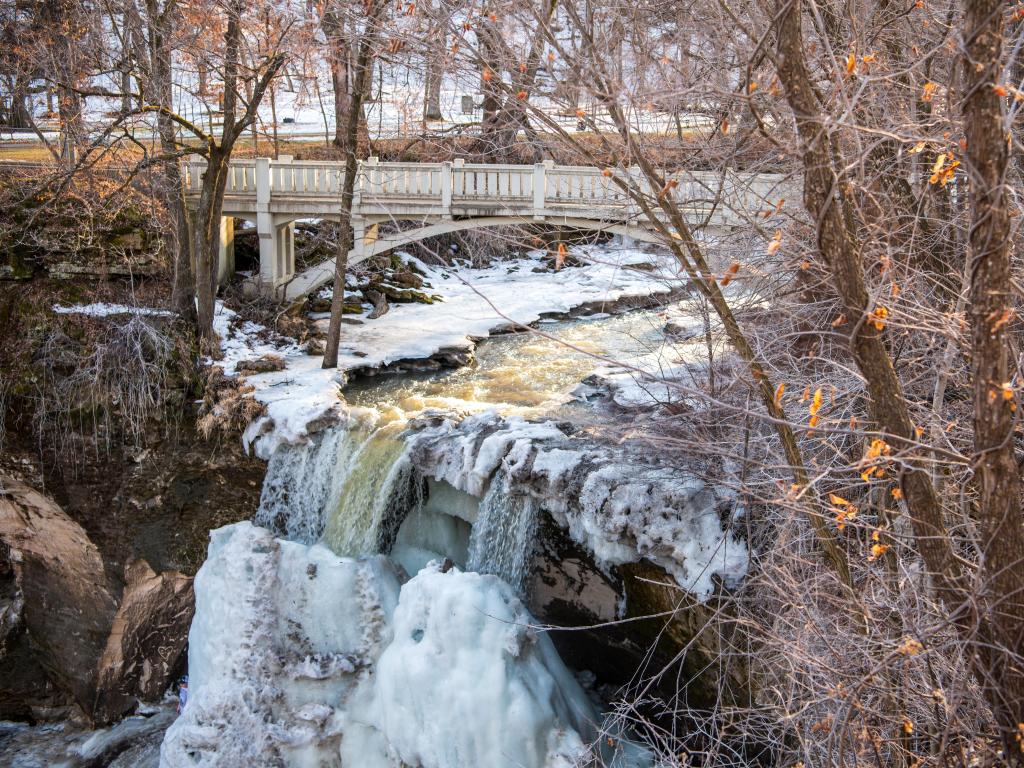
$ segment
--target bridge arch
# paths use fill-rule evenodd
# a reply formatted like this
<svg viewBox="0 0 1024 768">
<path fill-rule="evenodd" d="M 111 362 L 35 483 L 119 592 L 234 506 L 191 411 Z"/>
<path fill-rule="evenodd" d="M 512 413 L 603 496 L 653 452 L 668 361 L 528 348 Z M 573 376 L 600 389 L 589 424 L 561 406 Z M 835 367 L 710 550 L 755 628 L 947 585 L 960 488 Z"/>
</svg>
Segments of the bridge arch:
<svg viewBox="0 0 1024 768">
<path fill-rule="evenodd" d="M 390 233 L 364 246 L 349 251 L 349 264 L 353 265 L 378 255 L 434 237 L 457 232 L 503 226 L 513 226 L 543 223 L 556 226 L 628 236 L 636 240 L 657 244 L 663 242 L 662 236 L 646 228 L 640 226 L 576 217 L 546 217 L 542 222 L 527 216 L 502 215 L 445 220 L 413 229 Z M 285 299 L 293 300 L 318 289 L 334 278 L 334 259 L 328 259 L 297 274 L 285 287 Z"/>
</svg>

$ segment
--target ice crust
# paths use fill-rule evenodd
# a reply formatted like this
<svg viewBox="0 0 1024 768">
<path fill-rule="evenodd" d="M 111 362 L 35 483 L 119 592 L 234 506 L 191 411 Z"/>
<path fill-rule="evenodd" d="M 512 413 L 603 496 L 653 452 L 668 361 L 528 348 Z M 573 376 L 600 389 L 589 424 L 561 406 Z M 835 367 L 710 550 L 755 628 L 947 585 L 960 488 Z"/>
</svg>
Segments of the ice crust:
<svg viewBox="0 0 1024 768">
<path fill-rule="evenodd" d="M 703 600 L 714 591 L 716 578 L 732 584 L 747 574 L 748 547 L 724 525 L 720 509 L 733 500 L 677 468 L 657 466 L 636 455 L 565 434 L 554 422 L 528 422 L 516 417 L 504 418 L 490 412 L 462 418 L 422 418 L 409 438 L 408 454 L 414 466 L 427 476 L 479 497 L 491 483 L 503 483 L 502 492 L 531 495 L 578 542 L 586 546 L 601 564 L 615 565 L 646 558 L 666 569 L 679 584 Z"/>
</svg>

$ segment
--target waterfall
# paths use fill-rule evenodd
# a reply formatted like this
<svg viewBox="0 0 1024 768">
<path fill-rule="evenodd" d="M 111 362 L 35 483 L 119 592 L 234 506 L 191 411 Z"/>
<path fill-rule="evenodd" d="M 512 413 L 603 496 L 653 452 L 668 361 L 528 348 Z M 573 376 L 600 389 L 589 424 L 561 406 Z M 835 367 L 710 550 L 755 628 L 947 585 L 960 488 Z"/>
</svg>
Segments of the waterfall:
<svg viewBox="0 0 1024 768">
<path fill-rule="evenodd" d="M 259 506 L 254 518 L 255 524 L 271 530 L 276 534 L 290 540 L 309 545 L 318 541 L 323 532 L 325 522 L 324 513 L 333 492 L 339 454 L 344 455 L 344 447 L 350 447 L 349 432 L 343 427 L 334 427 L 313 435 L 309 441 L 298 445 L 283 444 L 276 449 L 268 464 Z"/>
<path fill-rule="evenodd" d="M 346 424 L 320 432 L 301 445 L 282 445 L 270 459 L 255 523 L 287 539 L 305 544 L 322 542 L 337 554 L 348 557 L 390 552 L 413 576 L 428 560 L 446 556 L 468 570 L 499 576 L 521 595 L 531 560 L 538 502 L 528 495 L 510 493 L 504 474 L 499 470 L 491 479 L 485 496 L 479 501 L 444 482 L 432 481 L 428 501 L 425 491 L 428 484 L 411 463 L 404 434 L 408 421 L 395 411 L 368 410 Z"/>
<path fill-rule="evenodd" d="M 344 463 L 339 462 L 336 493 L 332 499 L 323 536 L 323 542 L 339 555 L 355 556 L 386 551 L 394 539 L 401 516 L 422 501 L 422 483 L 405 454 L 405 441 L 400 437 L 406 422 L 397 419 L 371 431 L 359 430 L 358 445 Z"/>
<path fill-rule="evenodd" d="M 477 520 L 472 528 L 469 545 L 468 570 L 496 575 L 508 583 L 517 594 L 521 594 L 530 564 L 537 518 L 537 504 L 530 496 L 509 493 L 503 477 L 500 473 L 492 478 L 490 487 L 480 504 Z"/>
</svg>

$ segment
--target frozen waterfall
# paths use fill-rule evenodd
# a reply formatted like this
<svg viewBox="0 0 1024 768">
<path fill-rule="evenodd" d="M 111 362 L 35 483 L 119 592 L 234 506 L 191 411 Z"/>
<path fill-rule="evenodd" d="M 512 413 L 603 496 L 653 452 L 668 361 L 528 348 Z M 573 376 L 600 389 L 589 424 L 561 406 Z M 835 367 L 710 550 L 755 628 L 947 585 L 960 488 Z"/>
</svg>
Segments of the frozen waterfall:
<svg viewBox="0 0 1024 768">
<path fill-rule="evenodd" d="M 402 586 L 386 557 L 341 558 L 321 545 L 308 546 L 274 538 L 270 532 L 243 522 L 212 532 L 209 555 L 196 580 L 197 611 L 190 635 L 191 699 L 167 734 L 161 750 L 162 768 L 267 765 L 387 768 L 404 765 L 426 768 L 550 768 L 596 764 L 597 712 L 508 584 L 494 576 L 426 568 Z M 606 753 L 599 763 L 606 765 L 639 765 Z M 611 750 L 603 738 L 598 749 Z"/>
</svg>

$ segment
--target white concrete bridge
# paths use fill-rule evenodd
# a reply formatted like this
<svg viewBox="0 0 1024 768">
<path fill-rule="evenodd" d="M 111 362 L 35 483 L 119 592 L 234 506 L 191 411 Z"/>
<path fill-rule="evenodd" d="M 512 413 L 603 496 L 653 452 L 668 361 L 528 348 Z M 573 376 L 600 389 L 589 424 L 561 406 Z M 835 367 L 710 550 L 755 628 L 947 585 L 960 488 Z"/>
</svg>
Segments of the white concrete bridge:
<svg viewBox="0 0 1024 768">
<path fill-rule="evenodd" d="M 556 226 L 621 234 L 652 243 L 662 239 L 636 203 L 602 169 L 549 164 L 525 165 L 464 164 L 461 160 L 442 163 L 379 162 L 373 158 L 359 164 L 352 215 L 356 244 L 349 256 L 349 264 L 434 236 L 468 229 L 544 222 Z M 285 299 L 295 299 L 333 279 L 334 258 L 295 274 L 294 222 L 299 219 L 339 219 L 344 163 L 263 158 L 231 162 L 223 209 L 220 279 L 226 279 L 233 270 L 233 217 L 255 221 L 259 239 L 261 287 Z M 747 225 L 753 216 L 777 205 L 786 194 L 782 175 L 703 172 L 673 174 L 676 186 L 670 191 L 681 204 L 691 226 L 699 228 L 730 228 Z M 185 164 L 186 192 L 191 206 L 198 200 L 205 160 Z M 639 172 L 629 176 L 629 181 L 654 200 L 661 190 L 652 190 Z M 379 224 L 400 223 L 398 231 L 378 235 Z"/>
</svg>

